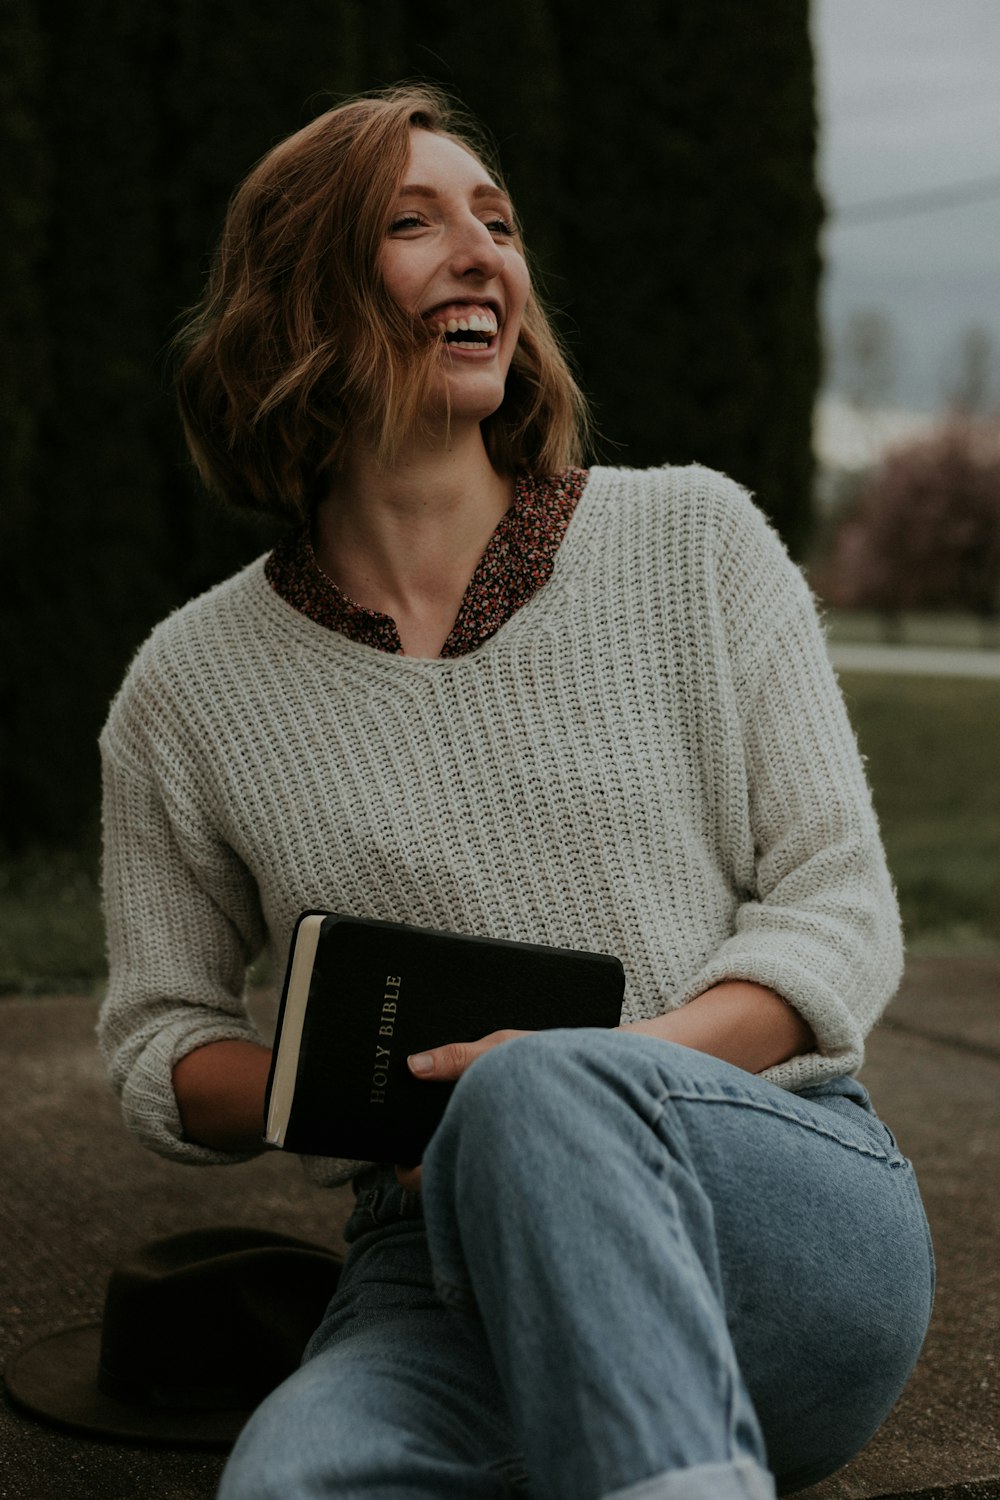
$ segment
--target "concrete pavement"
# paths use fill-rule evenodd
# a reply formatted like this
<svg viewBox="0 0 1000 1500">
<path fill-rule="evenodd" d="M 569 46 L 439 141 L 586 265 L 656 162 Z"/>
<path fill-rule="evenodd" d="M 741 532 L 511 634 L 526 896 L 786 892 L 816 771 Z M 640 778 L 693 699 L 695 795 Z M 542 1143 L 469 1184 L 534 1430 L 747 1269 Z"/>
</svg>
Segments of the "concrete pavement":
<svg viewBox="0 0 1000 1500">
<path fill-rule="evenodd" d="M 937 1249 L 940 1285 L 933 1326 L 916 1373 L 892 1416 L 862 1455 L 832 1479 L 803 1493 L 810 1500 L 913 1500 L 1000 1500 L 1000 1035 L 1000 956 L 911 960 L 900 997 L 872 1039 L 863 1078 L 904 1149 L 917 1163 Z M 295 1163 L 274 1155 L 239 1168 L 182 1168 L 150 1156 L 124 1134 L 93 1045 L 94 1002 L 74 997 L 32 998 L 0 998 L 3 1044 L 0 1091 L 5 1191 L 0 1197 L 0 1231 L 5 1251 L 0 1269 L 0 1356 L 4 1359 L 28 1340 L 75 1322 L 98 1320 L 108 1271 L 136 1244 L 168 1233 L 213 1224 L 242 1224 L 276 1228 L 336 1247 L 350 1200 L 344 1189 L 331 1194 L 307 1186 Z M 8 1500 L 211 1500 L 223 1459 L 215 1453 L 100 1441 L 44 1425 L 15 1410 L 5 1398 L 0 1410 L 0 1498 Z"/>
</svg>

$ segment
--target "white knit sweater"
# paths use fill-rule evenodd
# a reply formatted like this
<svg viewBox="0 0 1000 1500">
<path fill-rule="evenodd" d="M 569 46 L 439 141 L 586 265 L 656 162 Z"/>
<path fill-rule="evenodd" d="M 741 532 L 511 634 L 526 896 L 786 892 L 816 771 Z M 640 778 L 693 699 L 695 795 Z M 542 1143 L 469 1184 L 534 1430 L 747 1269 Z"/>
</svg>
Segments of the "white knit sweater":
<svg viewBox="0 0 1000 1500">
<path fill-rule="evenodd" d="M 303 908 L 322 907 L 464 932 L 608 951 L 621 957 L 627 973 L 625 1019 L 649 1018 L 732 976 L 774 987 L 804 1014 L 818 1039 L 818 1051 L 769 1070 L 775 1083 L 796 1089 L 860 1065 L 864 1035 L 894 991 L 902 961 L 897 912 L 861 765 L 806 586 L 760 513 L 732 482 L 699 467 L 648 471 L 594 469 L 544 587 L 487 642 L 468 655 L 439 661 L 387 654 L 319 626 L 290 607 L 266 583 L 262 559 L 169 617 L 140 649 L 101 737 L 105 776 L 105 884 L 111 975 L 99 1036 L 129 1124 L 149 1147 L 190 1163 L 240 1160 L 184 1141 L 170 1081 L 173 1064 L 193 1048 L 223 1038 L 260 1038 L 244 1008 L 245 965 L 268 943 L 279 975 L 295 918 Z M 347 1176 L 352 1164 L 328 1164 L 326 1181 Z"/>
</svg>

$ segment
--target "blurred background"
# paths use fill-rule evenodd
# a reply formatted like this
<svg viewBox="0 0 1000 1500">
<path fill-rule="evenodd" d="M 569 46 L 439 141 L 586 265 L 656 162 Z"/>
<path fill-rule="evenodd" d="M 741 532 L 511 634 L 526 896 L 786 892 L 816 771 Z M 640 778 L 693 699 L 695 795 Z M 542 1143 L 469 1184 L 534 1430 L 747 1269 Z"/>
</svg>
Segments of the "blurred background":
<svg viewBox="0 0 1000 1500">
<path fill-rule="evenodd" d="M 833 653 L 867 764 L 912 947 L 926 951 L 1000 951 L 1000 793 L 998 789 L 1000 549 L 1000 10 L 992 0 L 772 0 L 768 3 L 520 0 L 475 9 L 445 0 L 149 0 L 139 8 L 124 0 L 8 0 L 0 16 L 0 304 L 0 558 L 0 990 L 86 989 L 99 985 L 104 964 L 97 887 L 99 833 L 97 733 L 132 652 L 158 618 L 272 544 L 273 536 L 235 520 L 198 492 L 182 450 L 170 392 L 169 341 L 181 311 L 196 301 L 229 193 L 261 153 L 345 94 L 416 76 L 444 84 L 490 127 L 520 211 L 537 273 L 599 419 L 598 460 L 634 464 L 700 461 L 724 469 L 756 492 L 825 605 Z"/>
</svg>

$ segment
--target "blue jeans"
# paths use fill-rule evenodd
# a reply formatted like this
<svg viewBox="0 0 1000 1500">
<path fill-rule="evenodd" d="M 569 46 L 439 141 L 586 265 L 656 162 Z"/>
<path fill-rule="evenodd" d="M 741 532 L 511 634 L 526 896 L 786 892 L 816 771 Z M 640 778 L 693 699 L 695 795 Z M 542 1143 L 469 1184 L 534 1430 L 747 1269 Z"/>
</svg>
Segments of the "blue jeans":
<svg viewBox="0 0 1000 1500">
<path fill-rule="evenodd" d="M 479 1059 L 460 1081 L 425 1159 L 422 1196 L 404 1193 L 388 1168 L 360 1177 L 343 1280 L 299 1372 L 267 1399 L 243 1432 L 224 1475 L 219 1500 L 492 1500 L 529 1493 L 537 1500 L 755 1500 L 816 1482 L 855 1454 L 890 1411 L 916 1360 L 929 1318 L 934 1281 L 930 1241 L 912 1169 L 852 1077 L 794 1094 L 703 1054 L 636 1034 L 582 1030 L 546 1032 L 510 1041 Z"/>
</svg>

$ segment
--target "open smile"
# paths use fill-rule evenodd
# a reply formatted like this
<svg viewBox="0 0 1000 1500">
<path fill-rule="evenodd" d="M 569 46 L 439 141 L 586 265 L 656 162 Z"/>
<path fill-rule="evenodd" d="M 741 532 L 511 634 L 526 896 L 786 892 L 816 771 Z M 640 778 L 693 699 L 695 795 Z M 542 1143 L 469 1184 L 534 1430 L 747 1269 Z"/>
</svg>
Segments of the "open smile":
<svg viewBox="0 0 1000 1500">
<path fill-rule="evenodd" d="M 488 303 L 467 303 L 454 302 L 439 305 L 423 316 L 442 336 L 449 348 L 480 351 L 492 348 L 498 335 L 500 325 L 497 311 Z"/>
</svg>

